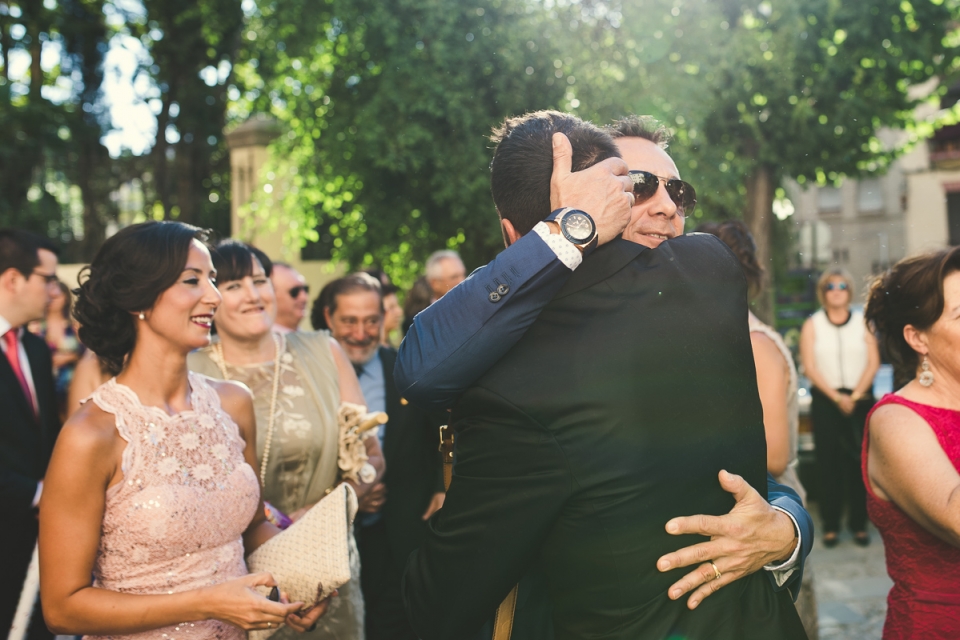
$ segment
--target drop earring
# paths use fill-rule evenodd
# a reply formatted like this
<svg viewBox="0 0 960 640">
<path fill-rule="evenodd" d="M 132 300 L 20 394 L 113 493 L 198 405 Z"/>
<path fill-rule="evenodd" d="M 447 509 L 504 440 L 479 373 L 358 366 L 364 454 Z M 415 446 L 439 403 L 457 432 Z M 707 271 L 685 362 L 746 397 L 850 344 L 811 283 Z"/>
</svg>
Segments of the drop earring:
<svg viewBox="0 0 960 640">
<path fill-rule="evenodd" d="M 139 319 L 141 320 L 145 320 L 145 316 L 143 312 L 140 312 L 139 315 Z"/>
<path fill-rule="evenodd" d="M 934 382 L 934 375 L 930 370 L 929 361 L 925 355 L 921 367 L 922 372 L 918 377 L 919 384 L 928 389 Z"/>
</svg>

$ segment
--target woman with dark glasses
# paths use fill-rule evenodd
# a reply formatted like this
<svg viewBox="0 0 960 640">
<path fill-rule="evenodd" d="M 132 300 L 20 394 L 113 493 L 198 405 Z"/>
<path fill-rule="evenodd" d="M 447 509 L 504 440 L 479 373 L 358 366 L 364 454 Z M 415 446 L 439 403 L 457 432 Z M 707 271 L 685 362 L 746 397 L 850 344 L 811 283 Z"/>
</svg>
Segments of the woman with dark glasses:
<svg viewBox="0 0 960 640">
<path fill-rule="evenodd" d="M 812 384 L 811 416 L 819 475 L 819 496 L 824 529 L 823 542 L 828 549 L 837 545 L 841 518 L 846 507 L 848 524 L 857 545 L 867 546 L 870 541 L 867 531 L 866 493 L 860 470 L 860 453 L 866 416 L 873 404 L 872 384 L 880 363 L 879 350 L 873 334 L 868 331 L 861 312 L 850 310 L 853 293 L 851 277 L 843 270 L 835 267 L 824 272 L 818 283 L 817 291 L 822 307 L 805 322 L 801 331 L 800 352 L 804 372 Z"/>
</svg>

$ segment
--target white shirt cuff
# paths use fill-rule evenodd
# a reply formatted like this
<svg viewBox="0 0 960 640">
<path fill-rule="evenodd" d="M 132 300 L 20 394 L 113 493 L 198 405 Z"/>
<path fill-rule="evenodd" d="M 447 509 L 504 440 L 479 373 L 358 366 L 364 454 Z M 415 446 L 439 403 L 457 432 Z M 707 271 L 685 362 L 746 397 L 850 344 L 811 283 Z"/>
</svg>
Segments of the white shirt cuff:
<svg viewBox="0 0 960 640">
<path fill-rule="evenodd" d="M 784 509 L 776 506 L 772 505 L 774 509 L 786 514 L 790 519 L 795 529 L 796 535 L 796 546 L 789 559 L 784 562 L 777 565 L 766 565 L 764 569 L 773 573 L 773 575 L 778 587 L 783 585 L 790 577 L 798 567 L 798 561 L 800 550 L 802 545 L 801 532 L 798 524 L 794 516 Z"/>
<path fill-rule="evenodd" d="M 32 506 L 33 508 L 37 508 L 40 500 L 43 489 L 43 482 L 41 479 L 38 483 L 34 498 L 33 497 Z"/>
<path fill-rule="evenodd" d="M 533 229 L 544 241 L 562 263 L 571 270 L 575 270 L 582 262 L 583 257 L 581 251 L 561 234 L 552 234 L 548 225 L 544 222 L 539 222 Z"/>
</svg>

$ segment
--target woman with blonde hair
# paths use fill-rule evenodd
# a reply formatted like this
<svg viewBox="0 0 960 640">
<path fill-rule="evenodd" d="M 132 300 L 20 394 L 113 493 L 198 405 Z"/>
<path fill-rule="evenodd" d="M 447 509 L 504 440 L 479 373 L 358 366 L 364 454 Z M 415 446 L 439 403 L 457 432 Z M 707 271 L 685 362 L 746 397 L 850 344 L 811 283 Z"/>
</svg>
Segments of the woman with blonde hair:
<svg viewBox="0 0 960 640">
<path fill-rule="evenodd" d="M 859 458 L 866 416 L 873 404 L 872 385 L 881 361 L 876 339 L 867 328 L 862 313 L 851 308 L 854 293 L 852 279 L 844 269 L 832 268 L 823 273 L 816 287 L 822 308 L 805 321 L 801 331 L 800 354 L 804 372 L 812 385 L 811 419 L 813 430 L 819 479 L 818 494 L 824 531 L 822 541 L 827 548 L 838 545 L 842 514 L 847 509 L 847 523 L 858 546 L 868 546 L 870 539 L 867 530 L 866 494 L 859 468 Z"/>
</svg>

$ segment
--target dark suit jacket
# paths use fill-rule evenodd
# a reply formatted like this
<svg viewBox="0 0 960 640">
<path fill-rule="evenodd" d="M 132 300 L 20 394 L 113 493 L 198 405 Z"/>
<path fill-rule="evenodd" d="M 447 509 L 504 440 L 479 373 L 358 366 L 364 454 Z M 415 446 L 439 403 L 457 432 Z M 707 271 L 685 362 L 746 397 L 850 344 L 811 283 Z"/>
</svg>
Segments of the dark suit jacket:
<svg viewBox="0 0 960 640">
<path fill-rule="evenodd" d="M 402 402 L 392 376 L 397 351 L 382 346 L 379 353 L 384 372 L 386 388 L 386 408 L 389 419 L 384 432 L 383 451 L 387 466 L 383 481 L 387 488 L 387 498 L 382 511 L 392 558 L 397 564 L 396 570 L 402 572 L 409 554 L 421 544 L 426 532 L 426 523 L 421 519 L 433 495 L 443 490 L 439 442 L 439 426 L 446 423 L 446 413 L 431 413 Z"/>
<path fill-rule="evenodd" d="M 37 536 L 37 520 L 32 505 L 38 483 L 44 476 L 60 426 L 57 403 L 55 395 L 50 352 L 44 340 L 26 331 L 21 339 L 29 362 L 40 411 L 39 419 L 35 416 L 29 400 L 25 396 L 7 358 L 0 351 L 0 510 L 3 514 L 4 526 L 0 528 L 0 616 L 0 628 L 9 628 Z"/>
<path fill-rule="evenodd" d="M 43 339 L 25 331 L 22 340 L 29 361 L 40 410 L 39 421 L 35 416 L 6 357 L 0 357 L 0 449 L 0 508 L 6 514 L 21 517 L 30 512 L 38 481 L 43 478 L 60 426 L 52 372 L 52 363 L 49 349 Z"/>
<path fill-rule="evenodd" d="M 457 438 L 455 476 L 443 510 L 431 521 L 427 542 L 412 555 L 403 581 L 406 606 L 414 628 L 423 640 L 467 638 L 479 628 L 514 584 L 532 566 L 542 571 L 553 603 L 556 639 L 719 638 L 728 640 L 806 637 L 787 591 L 777 592 L 761 572 L 720 590 L 691 613 L 683 600 L 669 601 L 665 590 L 687 570 L 659 573 L 654 565 L 660 556 L 699 539 L 668 536 L 663 526 L 671 517 L 700 513 L 722 515 L 733 507 L 733 498 L 719 487 L 716 476 L 721 468 L 739 474 L 765 495 L 766 465 L 764 429 L 747 324 L 746 286 L 738 262 L 716 237 L 696 235 L 674 239 L 655 251 L 621 240 L 610 242 L 585 261 L 519 342 L 461 398 L 453 413 Z"/>
</svg>

